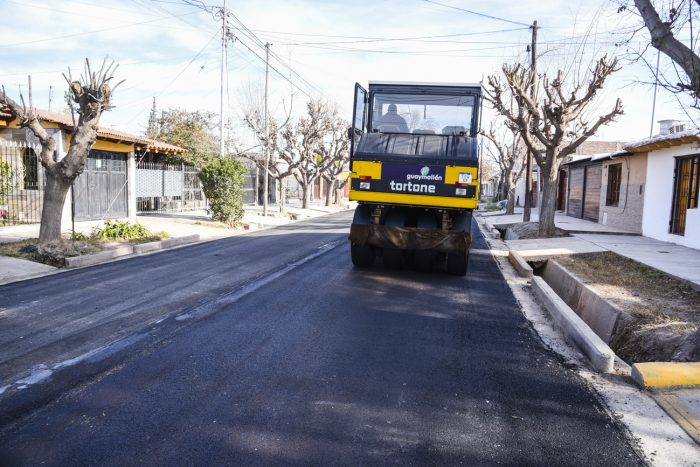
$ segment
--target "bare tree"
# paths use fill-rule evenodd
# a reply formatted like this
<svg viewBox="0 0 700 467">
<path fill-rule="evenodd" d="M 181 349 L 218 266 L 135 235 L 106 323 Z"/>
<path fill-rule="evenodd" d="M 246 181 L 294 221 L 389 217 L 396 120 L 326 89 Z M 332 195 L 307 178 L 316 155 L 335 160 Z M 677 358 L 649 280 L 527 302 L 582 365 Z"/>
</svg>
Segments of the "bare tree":
<svg viewBox="0 0 700 467">
<path fill-rule="evenodd" d="M 86 159 L 92 146 L 96 140 L 99 120 L 103 112 L 111 109 L 112 93 L 123 81 L 111 88 L 110 83 L 118 67 L 113 62 L 109 64 L 105 60 L 97 73 L 91 69 L 90 62 L 86 58 L 84 71 L 79 80 L 74 80 L 69 68 L 69 76 L 63 75 L 69 87 L 65 97 L 73 113 L 74 127 L 71 134 L 70 145 L 66 156 L 57 162 L 54 158 L 57 148 L 56 141 L 40 123 L 32 103 L 30 86 L 28 106 L 20 94 L 20 104 L 8 97 L 3 86 L 0 96 L 0 103 L 6 104 L 18 118 L 21 127 L 30 129 L 40 142 L 42 147 L 39 157 L 46 174 L 46 180 L 39 238 L 39 248 L 41 252 L 47 244 L 61 240 L 61 218 L 66 195 L 74 180 L 83 172 Z M 78 118 L 76 123 L 75 118 L 77 112 Z"/>
<path fill-rule="evenodd" d="M 249 83 L 243 94 L 243 121 L 250 131 L 252 131 L 258 144 L 245 149 L 238 147 L 234 142 L 233 146 L 237 155 L 253 162 L 261 173 L 265 174 L 266 160 L 260 149 L 267 147 L 270 157 L 268 167 L 269 175 L 279 182 L 279 203 L 281 211 L 284 212 L 286 207 L 286 179 L 294 174 L 295 164 L 289 164 L 280 157 L 280 133 L 290 124 L 292 108 L 291 104 L 283 122 L 278 124 L 277 120 L 272 116 L 268 116 L 267 129 L 265 127 L 265 123 L 262 97 L 260 89 Z M 293 92 L 289 102 L 293 104 Z M 267 197 L 267 192 L 262 194 Z"/>
<path fill-rule="evenodd" d="M 699 20 L 697 13 L 699 9 L 700 1 L 696 0 L 680 1 L 677 6 L 672 4 L 665 10 L 657 9 L 651 0 L 634 0 L 634 4 L 651 36 L 651 45 L 662 53 L 669 57 L 674 63 L 682 69 L 685 77 L 678 74 L 676 83 L 668 83 L 667 88 L 689 92 L 697 100 L 700 96 L 700 58 L 694 49 L 693 36 L 697 31 L 693 31 L 693 19 Z M 690 30 L 690 42 L 688 46 L 678 38 L 678 33 L 687 26 Z M 665 15 L 665 21 L 661 18 L 660 11 Z M 696 9 L 693 13 L 693 3 L 697 4 Z M 626 5 L 619 9 L 624 11 Z M 685 9 L 686 2 L 688 9 L 686 13 Z"/>
<path fill-rule="evenodd" d="M 507 199 L 506 214 L 514 214 L 515 196 L 515 188 L 525 169 L 525 163 L 524 159 L 525 155 L 522 139 L 517 127 L 509 128 L 504 125 L 498 130 L 492 122 L 488 132 L 482 130 L 481 133 L 491 144 L 486 145 L 486 153 L 499 167 L 501 183 L 501 194 L 503 199 Z"/>
<path fill-rule="evenodd" d="M 303 194 L 302 207 L 308 209 L 310 200 L 311 190 L 316 179 L 320 176 L 322 169 L 327 163 L 327 157 L 322 151 L 323 140 L 332 127 L 330 116 L 332 112 L 326 102 L 319 100 L 312 100 L 307 103 L 307 115 L 299 119 L 296 125 L 289 125 L 282 131 L 282 138 L 285 144 L 280 148 L 279 157 L 293 169 L 293 174 L 301 186 Z"/>
<path fill-rule="evenodd" d="M 330 118 L 329 130 L 320 148 L 320 150 L 326 162 L 321 171 L 321 176 L 327 183 L 325 198 L 325 205 L 330 206 L 334 190 L 339 183 L 338 177 L 346 170 L 349 159 L 349 141 L 347 131 L 349 124 L 338 116 L 337 110 L 333 109 Z M 341 201 L 336 191 L 336 202 Z"/>
<path fill-rule="evenodd" d="M 492 75 L 488 77 L 485 93 L 487 99 L 498 113 L 505 117 L 510 124 L 518 128 L 524 142 L 533 154 L 542 174 L 543 193 L 540 211 L 539 236 L 546 237 L 554 236 L 555 228 L 554 219 L 557 190 L 557 177 L 562 161 L 602 126 L 612 121 L 623 112 L 619 98 L 610 112 L 594 119 L 591 125 L 586 112 L 608 77 L 617 70 L 618 59 L 610 59 L 606 55 L 596 61 L 584 80 L 573 79 L 569 84 L 564 82 L 565 73 L 559 69 L 552 80 L 544 73 L 536 82 L 539 98 L 532 98 L 530 92 L 532 73 L 520 65 L 503 65 L 502 75 Z M 509 98 L 510 93 L 514 97 L 515 109 L 511 108 Z"/>
</svg>

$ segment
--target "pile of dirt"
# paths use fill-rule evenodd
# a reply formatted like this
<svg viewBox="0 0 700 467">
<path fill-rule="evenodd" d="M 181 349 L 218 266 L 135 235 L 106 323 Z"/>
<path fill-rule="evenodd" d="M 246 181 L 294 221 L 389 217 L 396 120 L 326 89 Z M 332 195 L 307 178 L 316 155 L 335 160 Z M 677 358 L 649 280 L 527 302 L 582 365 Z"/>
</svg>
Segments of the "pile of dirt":
<svg viewBox="0 0 700 467">
<path fill-rule="evenodd" d="M 611 252 L 603 252 L 556 258 L 559 263 L 578 277 L 608 301 L 618 306 L 624 312 L 616 326 L 610 345 L 619 357 L 629 363 L 656 361 L 700 361 L 700 291 L 694 289 L 687 283 L 669 276 L 662 272 Z"/>
<path fill-rule="evenodd" d="M 504 239 L 508 240 L 523 239 L 532 239 L 541 238 L 539 235 L 539 222 L 524 222 L 508 225 L 505 230 Z M 553 237 L 565 237 L 570 235 L 567 232 L 559 228 L 555 228 L 555 232 Z"/>
</svg>

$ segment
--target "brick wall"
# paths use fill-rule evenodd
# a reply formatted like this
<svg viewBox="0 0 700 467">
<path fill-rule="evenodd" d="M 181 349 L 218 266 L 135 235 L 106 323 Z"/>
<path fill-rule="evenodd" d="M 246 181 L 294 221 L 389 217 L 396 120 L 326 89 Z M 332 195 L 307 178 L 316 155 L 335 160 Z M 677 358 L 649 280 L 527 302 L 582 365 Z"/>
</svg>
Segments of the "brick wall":
<svg viewBox="0 0 700 467">
<path fill-rule="evenodd" d="M 637 154 L 632 156 L 618 157 L 612 160 L 607 160 L 603 162 L 602 180 L 600 198 L 599 223 L 627 230 L 636 233 L 642 233 L 642 218 L 644 203 L 644 193 L 646 181 L 647 154 Z M 615 164 L 621 164 L 621 178 L 619 200 L 617 206 L 606 206 L 609 167 Z"/>
</svg>

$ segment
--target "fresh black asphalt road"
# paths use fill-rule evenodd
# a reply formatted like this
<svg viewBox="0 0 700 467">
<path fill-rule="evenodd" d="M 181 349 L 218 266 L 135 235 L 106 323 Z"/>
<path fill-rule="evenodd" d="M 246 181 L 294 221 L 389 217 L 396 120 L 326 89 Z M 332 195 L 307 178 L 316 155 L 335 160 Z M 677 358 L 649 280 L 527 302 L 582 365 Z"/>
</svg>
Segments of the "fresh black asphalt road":
<svg viewBox="0 0 700 467">
<path fill-rule="evenodd" d="M 0 465 L 382 465 L 387 464 L 410 465 L 638 465 L 642 463 L 624 431 L 609 415 L 586 384 L 542 344 L 522 314 L 477 229 L 467 277 L 385 270 L 379 266 L 365 271 L 352 268 L 346 242 L 280 277 L 205 318 L 184 322 L 172 335 L 133 352 L 125 361 L 0 431 Z M 323 223 L 348 225 L 350 216 L 346 213 L 319 218 L 304 230 L 289 230 L 301 251 L 326 235 L 326 241 L 339 239 L 337 233 L 323 233 Z M 266 236 L 229 239 L 218 243 L 223 250 L 242 242 L 251 253 L 280 254 Z M 171 273 L 177 282 L 195 259 L 186 248 L 157 256 L 169 255 Z M 110 290 L 85 289 L 86 298 L 99 302 Z M 103 266 L 108 276 L 111 268 L 124 268 L 126 261 Z M 289 247 L 283 234 L 276 239 Z M 81 270 L 70 276 L 79 282 Z"/>
</svg>

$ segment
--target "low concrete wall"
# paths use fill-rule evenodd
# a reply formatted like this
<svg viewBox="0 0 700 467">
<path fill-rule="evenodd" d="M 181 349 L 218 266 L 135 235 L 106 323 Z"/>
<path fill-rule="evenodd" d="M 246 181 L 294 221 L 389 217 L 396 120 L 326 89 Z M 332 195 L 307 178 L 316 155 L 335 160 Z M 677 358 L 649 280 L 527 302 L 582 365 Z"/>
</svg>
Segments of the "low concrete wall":
<svg viewBox="0 0 700 467">
<path fill-rule="evenodd" d="M 164 240 L 134 245 L 133 250 L 135 254 L 139 254 L 166 249 L 185 244 L 200 241 L 200 235 L 198 234 L 191 235 Z"/>
<path fill-rule="evenodd" d="M 605 343 L 609 343 L 616 328 L 617 322 L 622 313 L 620 309 L 607 301 L 556 262 L 552 260 L 547 260 L 542 276 L 547 283 L 563 300 Z"/>
<path fill-rule="evenodd" d="M 531 266 L 525 261 L 519 253 L 513 250 L 510 250 L 508 256 L 509 261 L 517 271 L 520 276 L 524 277 L 529 278 L 533 276 L 533 270 Z"/>
<path fill-rule="evenodd" d="M 130 245 L 124 245 L 111 249 L 92 254 L 66 258 L 65 263 L 65 268 L 74 268 L 94 265 L 102 263 L 121 256 L 133 254 L 134 248 Z"/>
<path fill-rule="evenodd" d="M 557 325 L 579 348 L 589 360 L 596 371 L 607 373 L 612 372 L 614 368 L 615 354 L 591 329 L 556 293 L 541 277 L 535 276 L 532 279 L 532 287 L 535 295 L 548 311 Z"/>
</svg>

